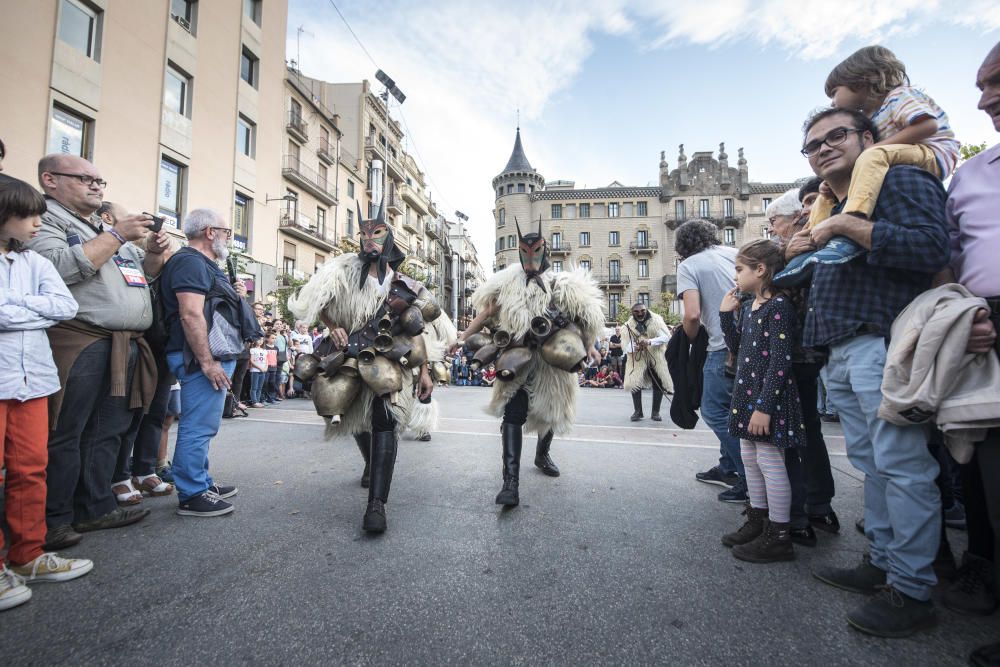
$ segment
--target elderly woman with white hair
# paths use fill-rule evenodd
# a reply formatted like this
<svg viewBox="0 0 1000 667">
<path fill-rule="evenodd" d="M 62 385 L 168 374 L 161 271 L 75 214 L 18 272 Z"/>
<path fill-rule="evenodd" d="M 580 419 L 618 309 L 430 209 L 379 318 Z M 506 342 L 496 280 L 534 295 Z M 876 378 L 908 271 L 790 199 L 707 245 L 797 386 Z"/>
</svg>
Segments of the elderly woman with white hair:
<svg viewBox="0 0 1000 667">
<path fill-rule="evenodd" d="M 793 372 L 800 391 L 802 414 L 806 429 L 806 446 L 801 448 L 789 448 L 786 453 L 786 466 L 792 490 L 791 530 L 793 541 L 804 546 L 815 546 L 817 542 L 814 527 L 834 533 L 839 531 L 839 521 L 830 504 L 835 491 L 827 449 L 823 436 L 817 401 L 819 371 L 825 363 L 825 355 L 814 350 L 796 346 L 793 352 Z M 806 235 L 798 236 L 809 216 L 809 207 L 803 205 L 803 201 L 812 191 L 809 182 L 800 189 L 791 189 L 773 201 L 764 211 L 776 240 L 786 249 L 786 258 L 816 249 Z M 808 288 L 793 290 L 793 299 L 799 311 L 801 325 Z"/>
</svg>

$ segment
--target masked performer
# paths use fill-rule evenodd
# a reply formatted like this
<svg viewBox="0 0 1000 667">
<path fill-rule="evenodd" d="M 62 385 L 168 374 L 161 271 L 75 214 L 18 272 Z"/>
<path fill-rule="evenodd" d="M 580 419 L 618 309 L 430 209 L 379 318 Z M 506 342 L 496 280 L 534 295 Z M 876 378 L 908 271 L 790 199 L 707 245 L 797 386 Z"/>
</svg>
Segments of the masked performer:
<svg viewBox="0 0 1000 667">
<path fill-rule="evenodd" d="M 644 303 L 635 303 L 631 310 L 632 316 L 626 323 L 623 347 L 627 353 L 626 370 L 623 382 L 625 389 L 631 393 L 634 406 L 634 412 L 631 417 L 631 421 L 638 421 L 643 418 L 642 393 L 644 386 L 652 386 L 653 396 L 651 418 L 655 421 L 661 421 L 660 408 L 664 393 L 673 394 L 673 387 L 663 347 L 669 341 L 670 332 L 663 318 L 659 315 L 648 310 Z"/>
<path fill-rule="evenodd" d="M 313 380 L 312 398 L 317 412 L 327 420 L 326 437 L 353 434 L 370 470 L 369 495 L 362 528 L 370 533 L 386 531 L 386 507 L 397 451 L 397 425 L 406 425 L 415 401 L 429 399 L 433 388 L 422 331 L 442 313 L 427 288 L 396 271 L 405 258 L 394 242 L 392 229 L 385 221 L 383 207 L 375 219 L 364 220 L 359 209 L 361 248 L 358 254 L 344 254 L 324 264 L 288 305 L 296 317 L 312 323 L 319 319 L 330 329 L 330 335 L 312 355 L 301 355 L 295 366 L 298 378 Z"/>
<path fill-rule="evenodd" d="M 578 387 L 576 371 L 589 359 L 598 364 L 601 356 L 592 345 L 604 323 L 601 293 L 587 271 L 580 269 L 569 272 L 548 272 L 547 247 L 539 222 L 539 232 L 525 235 L 518 229 L 520 262 L 493 275 L 471 298 L 479 313 L 458 341 L 476 351 L 472 365 L 483 366 L 495 361 L 497 376 L 488 412 L 502 418 L 503 486 L 495 503 L 510 507 L 519 504 L 518 484 L 523 425 L 538 434 L 535 463 L 547 476 L 558 476 L 559 471 L 549 455 L 553 434 L 568 432 L 574 423 Z M 488 321 L 493 332 L 492 340 L 479 332 Z"/>
</svg>

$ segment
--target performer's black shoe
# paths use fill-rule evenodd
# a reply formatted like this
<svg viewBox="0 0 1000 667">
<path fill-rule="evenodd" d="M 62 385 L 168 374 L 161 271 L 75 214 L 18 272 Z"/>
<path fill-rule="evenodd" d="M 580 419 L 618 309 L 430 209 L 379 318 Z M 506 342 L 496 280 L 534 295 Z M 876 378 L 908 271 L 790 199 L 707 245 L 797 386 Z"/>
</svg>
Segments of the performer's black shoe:
<svg viewBox="0 0 1000 667">
<path fill-rule="evenodd" d="M 634 422 L 639 421 L 644 417 L 642 406 L 642 390 L 640 389 L 631 393 L 634 407 L 634 412 L 631 417 L 630 420 Z"/>
<path fill-rule="evenodd" d="M 370 465 L 371 437 L 371 433 L 361 433 L 354 436 L 358 447 L 362 455 L 365 465 L 361 481 L 361 488 L 369 488 L 370 484 Z"/>
<path fill-rule="evenodd" d="M 363 529 L 365 532 L 382 533 L 386 531 L 387 525 L 385 505 L 381 500 L 374 499 L 369 501 L 363 519 Z"/>
<path fill-rule="evenodd" d="M 549 453 L 554 433 L 550 430 L 538 439 L 534 464 L 546 475 L 552 477 L 558 477 L 560 472 L 557 466 L 551 458 Z"/>
<path fill-rule="evenodd" d="M 653 412 L 651 415 L 651 419 L 658 422 L 662 421 L 662 418 L 659 412 Z"/>
<path fill-rule="evenodd" d="M 522 425 L 503 422 L 501 426 L 503 453 L 503 488 L 495 499 L 496 504 L 512 507 L 519 504 L 518 484 L 519 480 L 519 465 L 522 446 Z"/>
<path fill-rule="evenodd" d="M 634 422 L 635 422 L 639 421 L 643 419 L 644 415 L 642 411 L 636 411 L 631 415 L 630 420 Z"/>
</svg>

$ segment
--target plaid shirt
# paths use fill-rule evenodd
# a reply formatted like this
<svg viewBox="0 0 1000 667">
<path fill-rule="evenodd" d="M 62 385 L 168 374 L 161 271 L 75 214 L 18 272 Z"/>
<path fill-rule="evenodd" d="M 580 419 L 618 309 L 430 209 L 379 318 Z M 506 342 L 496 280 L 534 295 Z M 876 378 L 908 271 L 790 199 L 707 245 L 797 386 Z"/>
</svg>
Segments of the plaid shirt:
<svg viewBox="0 0 1000 667">
<path fill-rule="evenodd" d="M 949 244 L 945 210 L 946 194 L 939 180 L 929 173 L 915 167 L 897 166 L 888 170 L 873 214 L 872 247 L 868 253 L 844 265 L 815 265 L 803 331 L 803 344 L 808 347 L 829 346 L 862 334 L 876 334 L 888 338 L 893 321 L 914 298 L 930 287 L 933 275 L 945 267 L 949 259 Z M 838 214 L 843 206 L 842 202 L 833 212 Z"/>
</svg>

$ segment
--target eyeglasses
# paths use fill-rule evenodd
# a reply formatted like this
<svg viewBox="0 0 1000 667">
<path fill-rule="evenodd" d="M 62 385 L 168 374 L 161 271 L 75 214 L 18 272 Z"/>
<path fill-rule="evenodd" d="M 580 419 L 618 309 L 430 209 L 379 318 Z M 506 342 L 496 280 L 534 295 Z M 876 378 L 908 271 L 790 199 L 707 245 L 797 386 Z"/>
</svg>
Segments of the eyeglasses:
<svg viewBox="0 0 1000 667">
<path fill-rule="evenodd" d="M 800 152 L 806 157 L 812 157 L 818 153 L 824 144 L 832 148 L 832 147 L 843 144 L 846 140 L 848 135 L 852 133 L 863 133 L 864 130 L 852 128 L 846 128 L 840 127 L 830 131 L 824 138 L 814 140 L 806 144 Z"/>
<path fill-rule="evenodd" d="M 108 181 L 85 174 L 78 174 L 59 172 L 46 172 L 55 175 L 75 178 L 78 180 L 84 185 L 89 187 L 93 184 L 98 185 L 102 189 L 107 187 Z"/>
<path fill-rule="evenodd" d="M 211 229 L 221 233 L 226 233 L 224 234 L 231 239 L 233 231 L 231 228 L 211 227 L 208 229 Z"/>
</svg>

